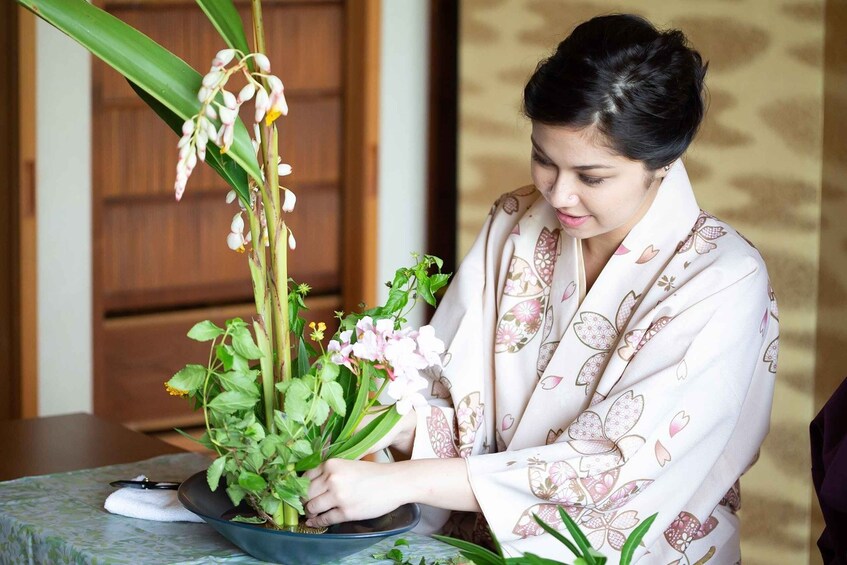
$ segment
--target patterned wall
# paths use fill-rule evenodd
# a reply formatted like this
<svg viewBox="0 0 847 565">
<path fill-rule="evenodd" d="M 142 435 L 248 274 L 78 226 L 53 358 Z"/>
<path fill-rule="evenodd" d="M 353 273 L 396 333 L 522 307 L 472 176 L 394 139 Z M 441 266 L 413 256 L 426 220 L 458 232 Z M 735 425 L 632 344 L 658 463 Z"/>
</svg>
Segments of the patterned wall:
<svg viewBox="0 0 847 565">
<path fill-rule="evenodd" d="M 731 224 L 756 243 L 765 258 L 780 304 L 782 338 L 772 428 L 758 462 L 742 481 L 743 507 L 741 512 L 744 562 L 749 565 L 820 562 L 810 545 L 819 533 L 809 524 L 813 506 L 808 453 L 808 422 L 836 382 L 832 377 L 819 387 L 816 404 L 815 369 L 819 266 L 823 285 L 847 279 L 847 274 L 827 269 L 826 260 L 844 253 L 846 237 L 821 247 L 821 230 L 845 229 L 843 217 L 821 220 L 824 88 L 824 0 L 699 0 L 619 2 L 607 0 L 465 0 L 461 3 L 460 44 L 459 255 L 466 253 L 493 200 L 504 191 L 529 183 L 529 125 L 519 114 L 522 86 L 537 64 L 576 24 L 598 14 L 635 10 L 658 25 L 682 28 L 710 64 L 708 83 L 710 107 L 704 127 L 685 160 L 701 206 Z M 843 306 L 847 292 L 845 285 L 833 285 L 821 307 Z M 832 180 L 828 201 L 842 207 L 845 187 Z M 830 179 L 844 178 L 844 159 L 829 169 Z M 847 114 L 844 98 L 840 99 L 841 116 Z M 833 142 L 832 151 L 844 151 Z"/>
</svg>

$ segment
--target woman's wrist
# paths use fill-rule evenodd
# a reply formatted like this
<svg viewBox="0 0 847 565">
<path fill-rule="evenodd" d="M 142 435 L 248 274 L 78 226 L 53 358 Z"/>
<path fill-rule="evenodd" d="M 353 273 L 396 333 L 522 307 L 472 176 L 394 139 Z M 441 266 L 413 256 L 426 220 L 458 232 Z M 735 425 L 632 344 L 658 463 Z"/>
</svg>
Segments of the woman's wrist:
<svg viewBox="0 0 847 565">
<path fill-rule="evenodd" d="M 410 459 L 414 444 L 417 421 L 417 415 L 414 408 L 405 414 L 397 425 L 400 429 L 389 447 L 396 460 L 406 460 Z"/>
</svg>

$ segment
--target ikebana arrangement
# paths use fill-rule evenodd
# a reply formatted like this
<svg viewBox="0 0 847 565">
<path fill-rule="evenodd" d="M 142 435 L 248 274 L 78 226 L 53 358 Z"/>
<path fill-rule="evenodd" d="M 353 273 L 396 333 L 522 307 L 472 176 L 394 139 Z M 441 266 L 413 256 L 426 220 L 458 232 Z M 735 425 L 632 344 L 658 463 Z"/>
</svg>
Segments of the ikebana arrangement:
<svg viewBox="0 0 847 565">
<path fill-rule="evenodd" d="M 329 458 L 359 458 L 377 443 L 413 406 L 426 404 L 422 392 L 428 385 L 420 371 L 440 364 L 444 347 L 431 326 L 407 327 L 406 317 L 418 298 L 435 306 L 435 294 L 449 282 L 438 257 L 415 254 L 416 264 L 397 270 L 384 305 L 356 313 L 337 313 L 338 332 L 328 337 L 326 321 L 307 323 L 302 316 L 310 286 L 293 281 L 288 274 L 288 251 L 296 249 L 296 238 L 285 218 L 295 210 L 296 194 L 281 182 L 293 169 L 279 154 L 279 126 L 289 110 L 282 80 L 276 75 L 266 52 L 261 0 L 251 0 L 252 48 L 248 43 L 241 18 L 231 0 L 196 0 L 227 46 L 213 56 L 208 71 L 203 75 L 143 33 L 84 0 L 17 0 L 21 4 L 74 39 L 124 76 L 138 95 L 179 136 L 174 188 L 176 201 L 183 196 L 192 173 L 201 161 L 212 167 L 231 189 L 224 200 L 238 206 L 224 240 L 231 250 L 245 254 L 252 281 L 256 313 L 252 320 L 230 319 L 221 328 L 206 319 L 193 326 L 187 337 L 211 344 L 207 365 L 188 364 L 165 383 L 170 394 L 186 397 L 203 414 L 206 429 L 200 441 L 217 454 L 205 476 L 212 492 L 224 486 L 233 506 L 246 501 L 253 510 L 250 516 L 238 515 L 232 520 L 259 524 L 270 529 L 304 532 L 300 522 L 309 481 L 301 475 Z M 541 525 L 579 556 L 576 563 L 601 564 L 605 558 L 583 545 L 580 530 L 565 512 L 561 513 L 579 548 L 546 524 Z M 514 562 L 454 540 L 448 538 L 476 563 Z M 636 546 L 651 520 L 647 520 L 632 537 Z M 553 563 L 530 555 L 531 563 Z M 240 116 L 249 115 L 250 129 Z"/>
</svg>

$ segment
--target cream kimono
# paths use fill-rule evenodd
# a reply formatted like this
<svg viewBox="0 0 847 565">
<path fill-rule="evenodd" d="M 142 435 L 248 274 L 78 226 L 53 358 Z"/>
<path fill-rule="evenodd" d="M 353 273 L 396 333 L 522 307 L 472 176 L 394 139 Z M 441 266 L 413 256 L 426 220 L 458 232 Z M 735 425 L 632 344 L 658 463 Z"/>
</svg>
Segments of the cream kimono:
<svg viewBox="0 0 847 565">
<path fill-rule="evenodd" d="M 738 479 L 751 465 L 768 430 L 778 346 L 778 310 L 764 264 L 757 250 L 733 228 L 698 209 L 683 163 L 678 160 L 665 178 L 648 213 L 630 232 L 586 296 L 580 242 L 563 233 L 551 205 L 531 185 L 500 197 L 432 322 L 447 347 L 443 371 L 434 375 L 429 407 L 417 410 L 418 423 L 413 458 L 464 456 L 471 485 L 488 524 L 509 553 L 529 551 L 558 560 L 572 560 L 571 554 L 533 521 L 532 512 L 564 530 L 555 508 L 560 505 L 578 522 L 594 546 L 618 564 L 623 541 L 640 522 L 655 512 L 659 514 L 633 561 L 642 564 L 738 563 Z"/>
</svg>

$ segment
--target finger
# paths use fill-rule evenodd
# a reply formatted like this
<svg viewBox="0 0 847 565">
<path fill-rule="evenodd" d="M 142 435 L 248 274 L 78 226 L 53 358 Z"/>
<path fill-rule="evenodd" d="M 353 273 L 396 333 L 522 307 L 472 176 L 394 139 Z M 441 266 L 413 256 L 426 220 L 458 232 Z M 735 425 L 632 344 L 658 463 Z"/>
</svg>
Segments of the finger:
<svg viewBox="0 0 847 565">
<path fill-rule="evenodd" d="M 336 507 L 337 503 L 331 493 L 327 492 L 309 500 L 305 506 L 304 509 L 308 518 L 314 517 L 330 510 Z"/>
<path fill-rule="evenodd" d="M 344 516 L 342 511 L 336 508 L 312 518 L 311 518 L 306 521 L 306 525 L 312 527 L 326 527 L 347 521 Z"/>
<path fill-rule="evenodd" d="M 302 476 L 310 480 L 313 480 L 318 477 L 323 473 L 323 465 L 319 465 L 321 466 L 316 467 L 305 472 Z"/>
<path fill-rule="evenodd" d="M 309 487 L 307 493 L 307 499 L 313 499 L 325 493 L 328 489 L 328 484 L 325 475 L 320 475 L 315 479 L 310 482 Z"/>
</svg>

